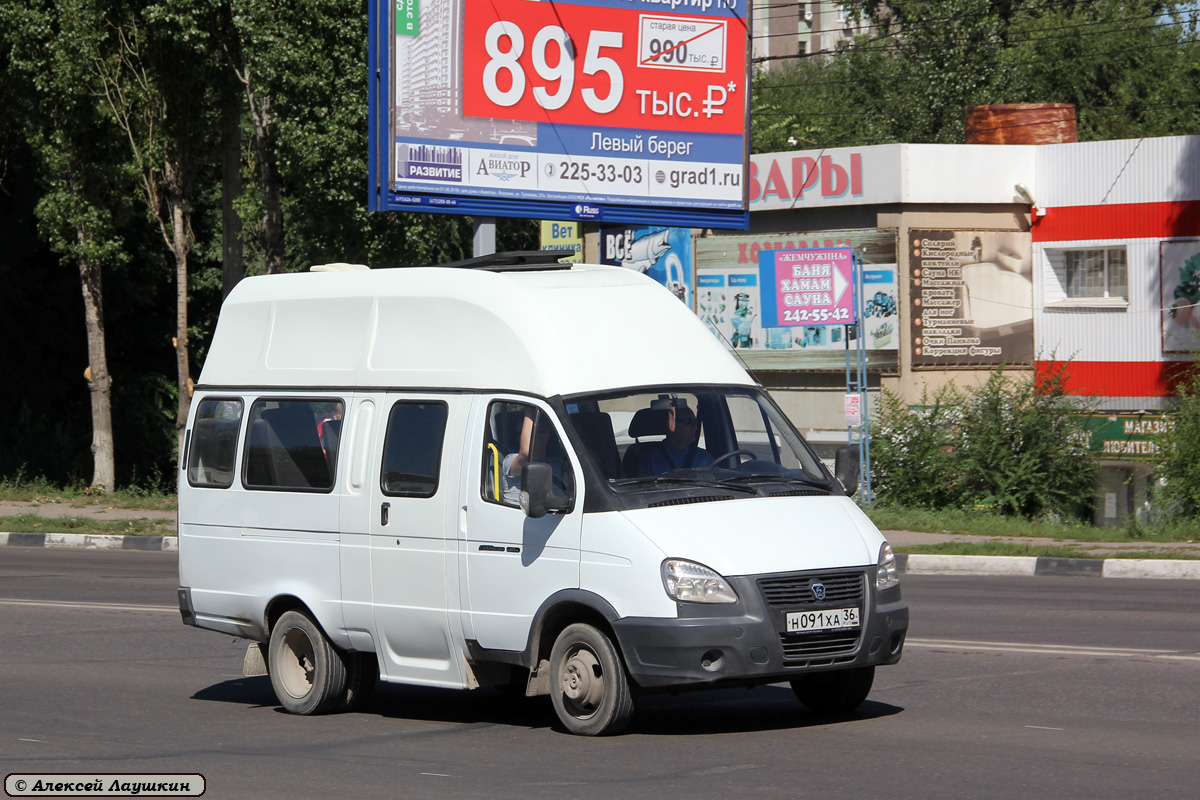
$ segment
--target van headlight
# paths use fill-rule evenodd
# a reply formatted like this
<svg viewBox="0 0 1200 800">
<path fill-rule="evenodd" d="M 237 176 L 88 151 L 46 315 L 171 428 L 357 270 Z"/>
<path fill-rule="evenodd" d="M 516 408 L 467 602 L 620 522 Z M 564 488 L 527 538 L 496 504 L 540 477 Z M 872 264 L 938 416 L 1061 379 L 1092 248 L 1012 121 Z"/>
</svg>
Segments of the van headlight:
<svg viewBox="0 0 1200 800">
<path fill-rule="evenodd" d="M 896 565 L 896 559 L 892 549 L 889 544 L 885 542 L 880 551 L 877 569 L 876 588 L 880 591 L 891 588 L 898 585 L 900 581 Z"/>
<path fill-rule="evenodd" d="M 680 602 L 704 603 L 737 603 L 737 595 L 727 581 L 716 572 L 700 564 L 684 560 L 668 559 L 662 563 L 662 576 L 667 595 Z"/>
</svg>

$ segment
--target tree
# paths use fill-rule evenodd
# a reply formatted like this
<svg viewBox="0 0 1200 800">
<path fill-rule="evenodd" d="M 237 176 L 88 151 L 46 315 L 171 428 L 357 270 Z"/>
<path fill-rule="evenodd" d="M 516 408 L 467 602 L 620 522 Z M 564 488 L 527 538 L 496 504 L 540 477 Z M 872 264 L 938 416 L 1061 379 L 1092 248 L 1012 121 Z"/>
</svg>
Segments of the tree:
<svg viewBox="0 0 1200 800">
<path fill-rule="evenodd" d="M 115 2 L 103 16 L 101 33 L 83 53 L 99 86 L 104 108 L 123 135 L 142 200 L 173 259 L 176 294 L 176 326 L 174 339 L 177 379 L 176 428 L 180 458 L 191 395 L 188 324 L 189 256 L 194 244 L 191 174 L 199 151 L 206 150 L 207 113 L 212 97 L 212 70 L 205 70 L 204 52 L 198 50 L 190 29 L 175 26 L 176 16 L 160 14 L 161 8 L 152 4 L 140 8 Z M 188 69 L 175 68 L 184 62 L 190 65 Z"/>
<path fill-rule="evenodd" d="M 93 46 L 99 29 L 95 5 L 84 0 L 7 0 L 0 5 L 0 19 L 9 47 L 8 75 L 23 88 L 18 94 L 27 101 L 20 106 L 25 134 L 39 165 L 45 190 L 35 209 L 40 231 L 55 252 L 79 271 L 87 335 L 88 367 L 85 374 L 89 387 L 92 421 L 93 487 L 111 491 L 116 486 L 115 451 L 112 421 L 112 382 L 108 367 L 103 290 L 103 269 L 128 260 L 114 220 L 125 211 L 120 186 L 125 176 L 122 162 L 112 148 L 112 131 L 94 103 L 96 84 L 86 65 L 77 58 L 78 53 Z"/>
<path fill-rule="evenodd" d="M 1188 4 L 1150 0 L 1078 0 L 1051 4 L 1040 0 L 848 0 L 847 11 L 859 17 L 862 34 L 840 52 L 801 58 L 791 69 L 759 76 L 755 81 L 753 149 L 758 153 L 780 148 L 789 135 L 818 147 L 889 142 L 963 142 L 965 133 L 965 111 L 969 106 L 1004 103 L 1074 103 L 1078 110 L 1081 140 L 1193 133 L 1200 109 L 1195 12 Z"/>
</svg>

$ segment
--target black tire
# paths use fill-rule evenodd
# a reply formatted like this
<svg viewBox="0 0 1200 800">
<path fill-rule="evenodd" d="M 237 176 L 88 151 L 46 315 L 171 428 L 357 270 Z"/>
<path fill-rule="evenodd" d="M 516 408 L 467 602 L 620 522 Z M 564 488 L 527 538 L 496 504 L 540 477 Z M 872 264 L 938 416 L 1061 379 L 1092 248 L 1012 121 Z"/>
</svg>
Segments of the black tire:
<svg viewBox="0 0 1200 800">
<path fill-rule="evenodd" d="M 810 710 L 817 713 L 848 713 L 858 708 L 867 699 L 873 684 L 875 666 L 869 666 L 850 669 L 812 673 L 791 681 L 791 686 L 799 701 Z"/>
<path fill-rule="evenodd" d="M 343 660 L 346 667 L 346 688 L 336 710 L 348 712 L 359 711 L 365 707 L 373 694 L 379 676 L 378 661 L 375 654 L 355 652 L 343 654 Z"/>
<path fill-rule="evenodd" d="M 634 699 L 631 686 L 620 657 L 609 638 L 598 629 L 588 624 L 578 623 L 568 626 L 559 634 L 551 651 L 549 677 L 552 703 L 559 719 L 571 734 L 591 736 L 617 734 L 626 727 L 634 711 Z"/>
<path fill-rule="evenodd" d="M 317 625 L 306 615 L 297 611 L 287 611 L 279 618 L 272 630 L 268 649 L 269 669 L 272 686 L 281 705 L 289 712 L 302 715 L 324 714 L 335 709 L 343 700 L 347 685 L 347 673 L 342 654 L 330 643 Z"/>
</svg>

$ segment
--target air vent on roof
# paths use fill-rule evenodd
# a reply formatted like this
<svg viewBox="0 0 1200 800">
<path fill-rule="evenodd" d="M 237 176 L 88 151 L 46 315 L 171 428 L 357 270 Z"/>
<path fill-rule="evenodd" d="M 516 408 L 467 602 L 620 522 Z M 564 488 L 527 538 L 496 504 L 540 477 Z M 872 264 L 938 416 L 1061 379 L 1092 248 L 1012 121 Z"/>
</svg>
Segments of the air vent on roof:
<svg viewBox="0 0 1200 800">
<path fill-rule="evenodd" d="M 314 265 L 309 268 L 309 272 L 326 272 L 355 271 L 370 270 L 369 266 L 360 264 L 355 264 L 340 262 L 318 265 Z"/>
<path fill-rule="evenodd" d="M 452 268 L 479 269 L 489 271 L 548 270 L 571 269 L 571 263 L 561 263 L 560 259 L 576 256 L 576 251 L 569 249 L 553 249 L 551 250 L 513 251 L 496 253 L 444 264 L 436 266 Z"/>
</svg>

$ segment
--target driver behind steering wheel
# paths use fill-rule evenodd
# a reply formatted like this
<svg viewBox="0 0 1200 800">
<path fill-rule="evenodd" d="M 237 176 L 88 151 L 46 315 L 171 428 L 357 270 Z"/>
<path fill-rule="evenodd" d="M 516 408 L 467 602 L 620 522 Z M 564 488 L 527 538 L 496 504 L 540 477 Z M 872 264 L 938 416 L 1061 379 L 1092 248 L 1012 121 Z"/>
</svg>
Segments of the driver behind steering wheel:
<svg viewBox="0 0 1200 800">
<path fill-rule="evenodd" d="M 653 477 L 676 469 L 699 468 L 710 466 L 715 459 L 705 450 L 697 445 L 699 429 L 697 418 L 685 399 L 676 398 L 669 409 L 667 416 L 667 432 L 664 439 L 643 452 L 638 464 L 638 477 Z"/>
</svg>

